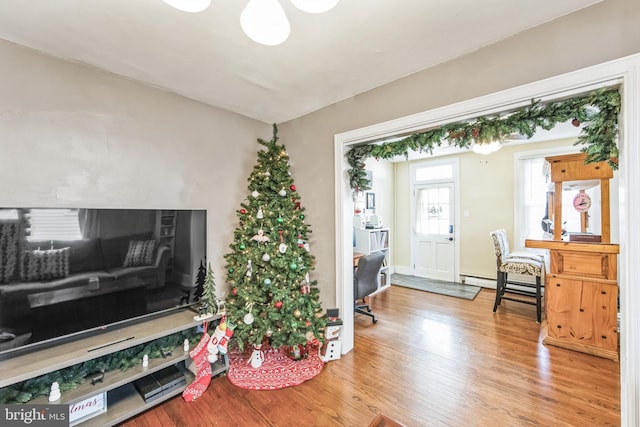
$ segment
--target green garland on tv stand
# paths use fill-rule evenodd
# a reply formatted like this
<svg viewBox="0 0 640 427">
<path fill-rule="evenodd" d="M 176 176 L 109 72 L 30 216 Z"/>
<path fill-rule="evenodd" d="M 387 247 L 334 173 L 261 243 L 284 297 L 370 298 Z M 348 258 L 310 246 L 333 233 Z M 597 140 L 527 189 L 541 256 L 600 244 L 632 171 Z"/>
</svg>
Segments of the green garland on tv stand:
<svg viewBox="0 0 640 427">
<path fill-rule="evenodd" d="M 58 382 L 62 393 L 74 389 L 79 385 L 84 383 L 88 378 L 102 372 L 108 377 L 107 372 L 119 369 L 125 371 L 141 363 L 144 355 L 148 354 L 149 359 L 163 358 L 162 349 L 182 350 L 183 340 L 188 339 L 191 344 L 197 343 L 202 335 L 202 332 L 198 332 L 195 327 L 182 331 L 145 343 L 100 357 L 18 383 L 0 389 L 0 404 L 26 403 L 32 400 L 49 395 L 52 382 Z"/>
<path fill-rule="evenodd" d="M 618 119 L 621 103 L 621 98 L 618 88 L 602 88 L 583 95 L 564 100 L 546 103 L 533 99 L 527 107 L 500 115 L 480 117 L 473 120 L 448 124 L 411 135 L 399 140 L 379 144 L 373 143 L 353 146 L 345 155 L 350 168 L 348 172 L 350 187 L 355 193 L 371 189 L 365 170 L 366 158 L 389 159 L 399 156 L 407 156 L 410 151 L 433 153 L 434 148 L 444 146 L 454 146 L 469 149 L 472 143 L 482 144 L 507 139 L 513 134 L 520 134 L 531 138 L 539 127 L 548 131 L 560 123 L 571 121 L 574 126 L 584 125 L 575 145 L 582 145 L 581 151 L 587 154 L 586 163 L 606 161 L 616 170 L 618 155 Z"/>
</svg>

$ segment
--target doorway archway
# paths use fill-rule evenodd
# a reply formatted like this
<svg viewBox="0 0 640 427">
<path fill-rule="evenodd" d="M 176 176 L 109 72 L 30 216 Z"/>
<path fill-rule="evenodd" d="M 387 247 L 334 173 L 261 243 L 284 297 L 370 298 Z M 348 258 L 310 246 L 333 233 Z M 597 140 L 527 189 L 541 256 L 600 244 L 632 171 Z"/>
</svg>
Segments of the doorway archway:
<svg viewBox="0 0 640 427">
<path fill-rule="evenodd" d="M 336 302 L 343 316 L 342 353 L 353 350 L 354 334 L 352 290 L 353 274 L 351 261 L 352 243 L 351 237 L 352 219 L 351 192 L 346 175 L 348 168 L 344 155 L 350 146 L 418 131 L 457 121 L 523 107 L 535 98 L 545 102 L 573 96 L 603 87 L 619 85 L 622 95 L 622 108 L 620 120 L 620 244 L 621 250 L 619 275 L 622 330 L 620 336 L 621 350 L 620 361 L 622 425 L 640 425 L 640 370 L 636 362 L 640 357 L 640 315 L 636 309 L 640 301 L 640 288 L 631 285 L 632 278 L 640 276 L 640 266 L 634 262 L 640 255 L 640 244 L 635 236 L 640 236 L 640 225 L 631 213 L 640 211 L 640 170 L 636 167 L 640 162 L 640 126 L 635 119 L 640 113 L 640 53 L 592 67 L 521 86 L 493 94 L 431 110 L 410 116 L 354 130 L 336 135 L 334 139 L 335 192 L 336 214 Z"/>
</svg>

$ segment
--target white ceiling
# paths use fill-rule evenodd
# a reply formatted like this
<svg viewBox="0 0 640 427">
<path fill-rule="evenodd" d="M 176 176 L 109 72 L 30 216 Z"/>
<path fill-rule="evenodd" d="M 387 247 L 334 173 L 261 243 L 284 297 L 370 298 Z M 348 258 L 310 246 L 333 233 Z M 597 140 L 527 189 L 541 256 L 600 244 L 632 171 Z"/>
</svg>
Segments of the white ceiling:
<svg viewBox="0 0 640 427">
<path fill-rule="evenodd" d="M 0 38 L 33 48 L 64 59 L 89 65 L 268 123 L 281 123 L 461 55 L 603 0 L 341 0 L 335 8 L 323 14 L 308 14 L 298 10 L 287 0 L 280 1 L 291 24 L 291 33 L 288 40 L 280 46 L 270 47 L 257 44 L 246 37 L 240 28 L 239 17 L 248 0 L 214 0 L 206 11 L 196 14 L 185 13 L 172 8 L 160 0 L 0 0 Z"/>
</svg>

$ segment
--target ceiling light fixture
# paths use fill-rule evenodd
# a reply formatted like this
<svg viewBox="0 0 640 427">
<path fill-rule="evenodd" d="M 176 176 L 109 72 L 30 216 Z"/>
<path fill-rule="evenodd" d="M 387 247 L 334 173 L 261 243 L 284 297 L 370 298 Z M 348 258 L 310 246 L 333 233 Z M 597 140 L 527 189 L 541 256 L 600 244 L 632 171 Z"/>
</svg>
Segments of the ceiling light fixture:
<svg viewBox="0 0 640 427">
<path fill-rule="evenodd" d="M 196 13 L 201 12 L 208 8 L 211 4 L 211 0 L 162 0 L 167 4 L 177 9 L 185 12 Z"/>
<path fill-rule="evenodd" d="M 502 146 L 501 141 L 490 141 L 492 142 L 482 143 L 472 142 L 471 149 L 474 153 L 486 155 L 491 154 L 499 150 Z"/>
<path fill-rule="evenodd" d="M 286 41 L 290 33 L 290 25 L 283 8 L 277 0 L 249 0 L 247 4 L 241 13 L 240 18 L 241 27 L 247 36 L 257 43 L 270 46 L 278 45 Z M 340 0 L 291 0 L 294 6 L 307 13 L 323 13 L 333 8 Z M 179 10 L 193 13 L 202 12 L 210 6 L 212 0 L 162 0 L 167 4 Z"/>
<path fill-rule="evenodd" d="M 254 41 L 261 44 L 271 46 L 277 45 L 282 43 L 288 38 L 290 31 L 290 25 L 288 20 L 282 7 L 277 0 L 250 0 L 242 12 L 240 18 L 241 26 L 246 35 Z"/>
<path fill-rule="evenodd" d="M 303 11 L 309 13 L 322 13 L 327 11 L 333 8 L 337 4 L 339 0 L 291 0 L 294 6 Z"/>
</svg>

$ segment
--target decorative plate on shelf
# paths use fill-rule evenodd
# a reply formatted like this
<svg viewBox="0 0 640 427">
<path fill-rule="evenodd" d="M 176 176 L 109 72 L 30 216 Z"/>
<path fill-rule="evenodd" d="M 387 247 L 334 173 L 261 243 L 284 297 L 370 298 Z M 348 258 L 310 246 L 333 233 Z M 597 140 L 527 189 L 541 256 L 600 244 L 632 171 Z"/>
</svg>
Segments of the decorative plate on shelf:
<svg viewBox="0 0 640 427">
<path fill-rule="evenodd" d="M 591 205 L 591 199 L 587 193 L 581 190 L 573 199 L 573 205 L 575 209 L 579 212 L 587 212 Z"/>
</svg>

